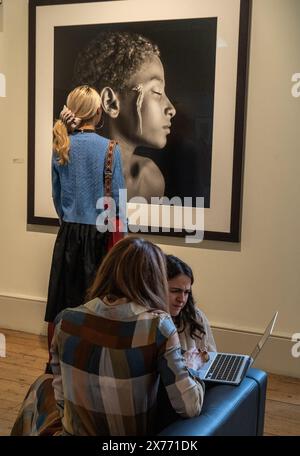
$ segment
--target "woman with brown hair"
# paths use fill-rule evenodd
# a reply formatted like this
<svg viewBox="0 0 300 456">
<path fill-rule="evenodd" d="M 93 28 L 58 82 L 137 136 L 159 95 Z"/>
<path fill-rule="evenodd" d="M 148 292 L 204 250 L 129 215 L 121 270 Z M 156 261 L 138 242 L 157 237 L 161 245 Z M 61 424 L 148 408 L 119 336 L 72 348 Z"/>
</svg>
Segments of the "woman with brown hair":
<svg viewBox="0 0 300 456">
<path fill-rule="evenodd" d="M 61 423 L 60 435 L 144 435 L 153 433 L 155 429 L 158 384 L 160 379 L 164 385 L 173 408 L 182 418 L 200 415 L 204 394 L 202 381 L 192 378 L 182 356 L 178 335 L 171 317 L 167 312 L 167 278 L 164 254 L 157 246 L 141 238 L 129 237 L 118 242 L 107 255 L 98 271 L 94 282 L 88 293 L 89 302 L 76 308 L 65 309 L 57 318 L 52 348 L 52 368 L 53 372 L 52 409 L 48 411 L 40 410 L 45 403 L 46 384 L 52 381 L 52 376 L 46 374 L 44 383 L 38 378 L 38 392 L 34 385 L 29 391 L 12 432 L 13 435 L 49 435 L 49 428 L 53 434 L 54 423 L 58 424 L 58 416 L 52 413 L 56 403 L 60 411 Z M 51 414 L 51 421 L 46 421 Z"/>
</svg>

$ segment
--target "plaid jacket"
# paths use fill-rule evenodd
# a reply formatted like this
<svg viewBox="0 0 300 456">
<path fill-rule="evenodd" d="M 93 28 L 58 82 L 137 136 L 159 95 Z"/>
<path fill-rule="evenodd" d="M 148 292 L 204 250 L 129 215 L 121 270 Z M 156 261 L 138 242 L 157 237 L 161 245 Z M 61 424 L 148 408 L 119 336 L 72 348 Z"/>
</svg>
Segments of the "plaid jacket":
<svg viewBox="0 0 300 456">
<path fill-rule="evenodd" d="M 73 309 L 66 309 L 58 316 L 52 347 L 52 369 L 54 374 L 53 387 L 57 404 L 60 409 L 65 433 L 73 435 L 144 435 L 153 433 L 153 426 L 155 418 L 157 392 L 160 378 L 165 386 L 171 403 L 176 411 L 183 417 L 192 417 L 200 414 L 204 393 L 202 383 L 195 380 L 190 376 L 183 359 L 177 331 L 170 316 L 165 312 L 154 310 L 148 310 L 141 306 L 121 300 L 109 305 L 97 298 L 84 305 Z"/>
</svg>

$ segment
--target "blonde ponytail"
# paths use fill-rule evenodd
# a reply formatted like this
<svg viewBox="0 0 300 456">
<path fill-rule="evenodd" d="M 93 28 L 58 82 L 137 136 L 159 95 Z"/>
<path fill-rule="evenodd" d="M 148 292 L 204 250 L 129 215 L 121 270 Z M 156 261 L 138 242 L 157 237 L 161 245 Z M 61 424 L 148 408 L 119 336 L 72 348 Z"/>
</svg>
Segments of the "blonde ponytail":
<svg viewBox="0 0 300 456">
<path fill-rule="evenodd" d="M 80 119 L 82 123 L 90 121 L 96 117 L 97 113 L 102 112 L 101 102 L 101 98 L 98 92 L 94 88 L 84 85 L 75 88 L 68 94 L 66 105 L 69 110 L 73 113 L 76 118 Z M 70 141 L 67 129 L 63 121 L 57 120 L 53 128 L 53 151 L 58 155 L 59 159 L 58 161 L 60 165 L 66 165 L 69 161 L 69 157 Z"/>
<path fill-rule="evenodd" d="M 57 120 L 54 125 L 53 130 L 53 151 L 59 156 L 58 163 L 63 166 L 69 162 L 69 158 L 70 140 L 68 134 L 67 129 L 65 125 L 61 120 Z"/>
</svg>

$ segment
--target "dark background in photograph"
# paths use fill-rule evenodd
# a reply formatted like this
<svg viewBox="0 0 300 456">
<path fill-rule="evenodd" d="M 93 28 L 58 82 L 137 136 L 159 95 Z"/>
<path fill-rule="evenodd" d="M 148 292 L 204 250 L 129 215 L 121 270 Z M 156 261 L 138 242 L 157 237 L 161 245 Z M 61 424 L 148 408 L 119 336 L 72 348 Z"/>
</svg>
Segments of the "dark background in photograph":
<svg viewBox="0 0 300 456">
<path fill-rule="evenodd" d="M 100 31 L 113 30 L 135 32 L 144 35 L 156 43 L 160 49 L 162 62 L 165 70 L 166 86 L 166 94 L 177 110 L 176 115 L 173 119 L 171 131 L 165 149 L 157 150 L 146 148 L 138 148 L 135 153 L 139 155 L 150 157 L 160 168 L 165 179 L 165 196 L 193 197 L 204 196 L 206 208 L 210 205 L 212 146 L 215 69 L 217 18 L 202 18 L 200 19 L 154 21 L 127 23 L 69 26 L 55 27 L 54 36 L 54 118 L 57 118 L 66 100 L 68 92 L 73 88 L 72 84 L 74 63 L 79 50 L 86 46 Z"/>
</svg>

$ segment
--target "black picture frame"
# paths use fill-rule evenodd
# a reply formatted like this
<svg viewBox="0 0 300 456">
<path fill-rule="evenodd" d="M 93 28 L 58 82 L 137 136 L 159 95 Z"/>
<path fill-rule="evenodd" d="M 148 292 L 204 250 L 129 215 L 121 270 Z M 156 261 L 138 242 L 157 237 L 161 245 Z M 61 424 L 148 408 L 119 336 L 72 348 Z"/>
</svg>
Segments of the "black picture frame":
<svg viewBox="0 0 300 456">
<path fill-rule="evenodd" d="M 240 242 L 241 226 L 243 163 L 245 137 L 248 60 L 249 37 L 251 9 L 251 0 L 239 0 L 239 11 L 234 12 L 238 17 L 237 32 L 235 36 L 236 53 L 232 60 L 236 68 L 236 81 L 234 91 L 234 99 L 230 101 L 234 106 L 232 121 L 233 134 L 232 147 L 227 147 L 233 151 L 228 166 L 231 170 L 230 177 L 226 183 L 231 192 L 228 198 L 229 203 L 226 217 L 228 221 L 226 229 L 218 229 L 216 223 L 216 230 L 213 224 L 207 229 L 205 224 L 204 239 L 234 242 Z M 52 1 L 42 0 L 29 0 L 29 53 L 28 94 L 28 171 L 27 220 L 28 224 L 56 226 L 58 222 L 55 216 L 48 216 L 47 212 L 41 211 L 37 208 L 41 192 L 37 183 L 44 179 L 37 177 L 40 167 L 37 159 L 36 120 L 39 101 L 36 81 L 40 70 L 39 61 L 37 28 L 40 33 L 39 17 L 36 10 L 46 7 L 48 12 L 57 5 L 64 6 L 73 5 L 77 7 L 86 3 L 94 4 L 113 3 L 113 0 L 56 0 Z M 156 232 L 169 236 L 186 236 L 186 230 L 179 232 L 171 228 L 167 233 L 160 229 Z M 209 130 L 205 119 L 200 119 L 197 124 L 201 131 Z M 213 147 L 211 151 L 212 156 L 211 161 L 214 165 L 214 152 Z M 182 3 L 181 0 L 174 0 L 174 3 Z M 202 0 L 203 4 L 211 0 Z M 130 0 L 126 0 L 121 3 L 125 4 Z M 49 162 L 49 175 L 50 173 L 50 160 Z"/>
</svg>

